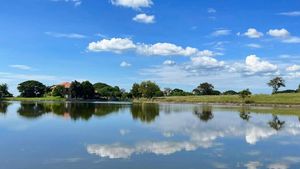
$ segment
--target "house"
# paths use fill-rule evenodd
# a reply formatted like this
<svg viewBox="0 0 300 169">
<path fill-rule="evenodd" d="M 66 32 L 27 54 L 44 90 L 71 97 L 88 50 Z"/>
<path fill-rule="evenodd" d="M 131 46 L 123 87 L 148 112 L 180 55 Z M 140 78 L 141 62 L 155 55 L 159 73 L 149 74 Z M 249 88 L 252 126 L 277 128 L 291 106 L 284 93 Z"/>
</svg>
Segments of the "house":
<svg viewBox="0 0 300 169">
<path fill-rule="evenodd" d="M 65 93 L 65 97 L 66 99 L 70 99 L 71 97 L 71 93 L 70 89 L 71 83 L 69 82 L 65 82 L 58 84 L 50 88 L 53 90 L 56 86 L 63 86 L 65 88 L 65 92 L 63 93 Z"/>
</svg>

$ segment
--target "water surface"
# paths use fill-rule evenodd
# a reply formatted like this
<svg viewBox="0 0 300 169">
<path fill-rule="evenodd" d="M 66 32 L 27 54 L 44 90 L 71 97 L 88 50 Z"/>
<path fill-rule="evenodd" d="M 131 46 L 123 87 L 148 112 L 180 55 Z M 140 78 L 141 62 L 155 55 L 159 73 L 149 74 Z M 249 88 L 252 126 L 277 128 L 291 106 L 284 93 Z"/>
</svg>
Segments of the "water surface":
<svg viewBox="0 0 300 169">
<path fill-rule="evenodd" d="M 260 168 L 275 169 L 300 169 L 300 110 L 292 109 L 229 107 L 214 106 L 195 104 L 149 104 L 103 103 L 69 103 L 47 102 L 40 103 L 20 102 L 0 102 L 0 169 L 59 169 L 63 168 L 74 169 L 163 169 L 232 169 L 237 168 L 256 169 Z"/>
</svg>

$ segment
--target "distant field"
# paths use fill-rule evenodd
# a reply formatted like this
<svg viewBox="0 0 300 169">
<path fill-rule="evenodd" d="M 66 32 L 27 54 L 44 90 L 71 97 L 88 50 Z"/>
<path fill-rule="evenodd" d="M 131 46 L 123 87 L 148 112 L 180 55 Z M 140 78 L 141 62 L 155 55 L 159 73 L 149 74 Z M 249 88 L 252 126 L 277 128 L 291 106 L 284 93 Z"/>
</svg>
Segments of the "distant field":
<svg viewBox="0 0 300 169">
<path fill-rule="evenodd" d="M 12 101 L 62 101 L 66 100 L 64 98 L 56 97 L 42 97 L 32 98 L 16 97 L 12 97 L 10 98 L 4 98 L 1 100 Z"/>
<path fill-rule="evenodd" d="M 244 101 L 237 95 L 220 95 L 216 96 L 180 96 L 162 97 L 158 97 L 151 100 L 154 102 L 178 102 L 197 103 L 202 103 L 200 102 L 207 103 L 241 103 Z M 245 99 L 250 103 L 259 104 L 299 104 L 300 106 L 300 93 L 295 93 L 291 94 L 285 94 L 265 95 L 266 94 L 253 95 L 249 98 Z M 148 100 L 137 100 L 142 102 L 145 101 L 145 102 Z"/>
</svg>

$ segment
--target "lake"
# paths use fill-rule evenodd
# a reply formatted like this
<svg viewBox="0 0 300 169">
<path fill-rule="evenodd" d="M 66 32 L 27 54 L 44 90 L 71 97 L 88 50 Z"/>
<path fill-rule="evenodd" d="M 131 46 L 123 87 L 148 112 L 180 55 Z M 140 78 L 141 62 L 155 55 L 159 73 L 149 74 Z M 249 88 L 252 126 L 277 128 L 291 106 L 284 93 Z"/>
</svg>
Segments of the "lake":
<svg viewBox="0 0 300 169">
<path fill-rule="evenodd" d="M 140 104 L 118 103 L 75 103 L 41 102 L 37 103 L 25 102 L 0 102 L 0 169 L 116 169 L 231 169 L 237 168 L 254 169 L 300 169 L 300 110 L 287 108 L 230 107 L 226 106 L 194 104 Z"/>
</svg>

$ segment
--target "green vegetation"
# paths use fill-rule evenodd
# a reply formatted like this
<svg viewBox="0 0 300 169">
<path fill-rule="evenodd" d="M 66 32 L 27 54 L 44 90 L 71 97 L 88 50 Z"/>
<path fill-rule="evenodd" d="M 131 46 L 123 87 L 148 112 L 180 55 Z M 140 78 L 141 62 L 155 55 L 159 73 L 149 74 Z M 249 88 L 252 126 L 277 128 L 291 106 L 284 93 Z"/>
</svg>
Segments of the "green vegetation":
<svg viewBox="0 0 300 169">
<path fill-rule="evenodd" d="M 179 96 L 161 97 L 157 97 L 152 99 L 152 102 L 180 102 L 201 103 L 243 103 L 243 100 L 241 100 L 239 95 L 213 95 L 209 96 Z M 300 104 L 300 93 L 295 93 L 293 94 L 285 94 L 265 95 L 266 94 L 252 95 L 251 98 L 246 99 L 249 103 L 258 104 L 286 104 L 291 105 L 296 104 Z M 146 102 L 147 100 L 140 99 L 134 101 L 138 102 Z"/>
<path fill-rule="evenodd" d="M 8 87 L 7 84 L 0 84 L 0 98 L 8 97 L 12 97 L 13 95 L 8 91 Z"/>
<path fill-rule="evenodd" d="M 65 101 L 65 99 L 60 97 L 46 96 L 48 97 L 12 97 L 4 98 L 1 100 L 10 101 Z"/>
<path fill-rule="evenodd" d="M 275 78 L 269 81 L 269 83 L 267 83 L 269 86 L 273 88 L 273 92 L 272 92 L 273 94 L 277 93 L 279 88 L 281 87 L 285 87 L 285 80 L 281 77 L 275 77 Z"/>
<path fill-rule="evenodd" d="M 160 88 L 156 83 L 149 81 L 144 81 L 140 84 L 136 84 L 138 83 L 133 84 L 131 91 L 133 98 L 138 98 L 142 97 L 145 98 L 150 99 L 154 97 L 156 97 L 163 96 L 164 94 L 160 89 Z"/>
<path fill-rule="evenodd" d="M 17 87 L 20 93 L 20 96 L 25 97 L 41 97 L 45 94 L 46 88 L 46 86 L 40 82 L 32 80 L 30 80 L 19 84 L 18 87 Z"/>
</svg>

